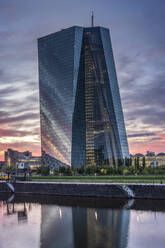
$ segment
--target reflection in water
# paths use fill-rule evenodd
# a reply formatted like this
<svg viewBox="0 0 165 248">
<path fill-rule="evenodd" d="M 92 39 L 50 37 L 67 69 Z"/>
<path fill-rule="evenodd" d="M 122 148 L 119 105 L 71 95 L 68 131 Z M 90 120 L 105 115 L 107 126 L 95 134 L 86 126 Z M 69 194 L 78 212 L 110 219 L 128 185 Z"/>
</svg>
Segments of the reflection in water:
<svg viewBox="0 0 165 248">
<path fill-rule="evenodd" d="M 40 237 L 41 243 L 41 248 L 50 248 L 54 247 L 61 248 L 67 247 L 65 248 L 75 247 L 73 246 L 72 215 L 72 211 L 71 207 L 62 207 L 51 205 L 43 205 L 41 208 L 41 219 L 42 217 L 41 226 L 41 233 Z"/>
<path fill-rule="evenodd" d="M 29 212 L 27 211 L 31 209 L 30 205 L 31 206 L 30 202 L 29 204 L 24 204 L 26 203 L 21 204 L 21 206 L 17 204 L 11 203 L 12 204 L 8 203 L 6 204 L 7 214 L 8 215 L 18 214 L 17 215 L 18 219 L 18 223 L 23 221 L 27 221 L 28 217 L 28 213 L 26 212 Z M 27 205 L 29 205 L 29 209 L 28 210 L 27 209 Z"/>
<path fill-rule="evenodd" d="M 42 208 L 41 240 L 41 248 L 52 247 L 54 244 L 57 247 L 63 247 L 86 248 L 98 247 L 119 248 L 125 248 L 127 245 L 127 239 L 129 219 L 129 212 L 125 210 L 96 209 L 86 208 L 73 208 L 59 207 L 44 205 Z"/>
<path fill-rule="evenodd" d="M 27 223 L 28 217 L 28 213 L 31 209 L 31 203 L 21 203 L 23 204 L 10 203 L 3 201 L 1 201 L 0 204 L 0 217 L 4 216 L 2 217 L 13 215 L 17 216 L 18 222 L 18 223 L 22 221 L 26 221 Z"/>
<path fill-rule="evenodd" d="M 164 248 L 165 240 L 164 231 L 165 213 L 163 212 L 129 210 L 119 209 L 83 207 L 67 207 L 55 205 L 45 204 L 44 205 L 31 203 L 6 203 L 6 201 L 0 201 L 0 248 L 27 248 L 31 247 L 36 248 L 134 248 L 144 248 L 148 247 L 153 248 Z"/>
<path fill-rule="evenodd" d="M 93 209 L 73 208 L 72 212 L 73 214 L 73 223 L 74 241 L 75 247 L 86 247 L 90 248 L 95 247 L 119 248 L 123 248 L 127 246 L 127 239 L 129 219 L 129 212 L 125 210 L 121 210 L 99 209 Z"/>
<path fill-rule="evenodd" d="M 0 201 L 0 248 L 27 248 L 31 247 L 36 248 L 40 247 L 40 229 L 41 211 L 41 207 L 39 204 L 23 203 L 6 203 L 6 201 Z"/>
<path fill-rule="evenodd" d="M 130 227 L 130 233 L 128 243 L 128 247 L 126 248 L 133 248 L 131 247 L 139 248 L 137 247 L 144 248 L 164 248 L 165 246 L 165 237 L 164 233 L 165 213 L 161 212 L 154 212 L 144 211 L 136 211 L 132 210 L 131 212 Z"/>
</svg>

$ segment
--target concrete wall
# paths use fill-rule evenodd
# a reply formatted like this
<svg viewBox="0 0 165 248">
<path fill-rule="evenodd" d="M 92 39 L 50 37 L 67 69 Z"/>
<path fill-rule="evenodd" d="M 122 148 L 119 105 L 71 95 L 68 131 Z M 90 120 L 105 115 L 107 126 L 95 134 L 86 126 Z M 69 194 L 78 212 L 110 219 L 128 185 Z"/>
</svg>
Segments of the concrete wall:
<svg viewBox="0 0 165 248">
<path fill-rule="evenodd" d="M 115 184 L 105 183 L 107 184 L 101 183 L 55 183 L 33 182 L 18 182 L 14 185 L 16 194 L 26 194 L 49 195 L 64 196 L 62 195 L 71 196 L 80 196 L 95 197 L 124 198 L 128 198 L 127 193 L 122 189 L 121 185 L 126 185 L 133 191 L 135 198 L 144 199 L 165 199 L 165 185 L 157 184 Z M 11 192 L 5 182 L 0 182 L 0 193 Z"/>
</svg>

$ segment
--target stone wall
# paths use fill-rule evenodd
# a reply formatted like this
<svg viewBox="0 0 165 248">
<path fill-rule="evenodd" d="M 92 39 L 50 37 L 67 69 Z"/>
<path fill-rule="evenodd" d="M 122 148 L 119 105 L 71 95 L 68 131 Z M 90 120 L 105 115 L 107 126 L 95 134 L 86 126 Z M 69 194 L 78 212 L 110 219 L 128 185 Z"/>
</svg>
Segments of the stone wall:
<svg viewBox="0 0 165 248">
<path fill-rule="evenodd" d="M 64 196 L 62 195 L 69 196 L 77 196 L 98 197 L 121 198 L 129 198 L 127 193 L 122 188 L 123 185 L 125 185 L 134 192 L 134 198 L 145 199 L 165 199 L 165 185 L 157 184 L 125 184 L 111 183 L 113 184 L 108 183 L 104 184 L 105 183 L 62 183 L 28 182 L 18 182 L 14 184 L 16 194 L 26 194 L 49 195 Z M 0 193 L 11 192 L 5 182 L 0 182 Z"/>
</svg>

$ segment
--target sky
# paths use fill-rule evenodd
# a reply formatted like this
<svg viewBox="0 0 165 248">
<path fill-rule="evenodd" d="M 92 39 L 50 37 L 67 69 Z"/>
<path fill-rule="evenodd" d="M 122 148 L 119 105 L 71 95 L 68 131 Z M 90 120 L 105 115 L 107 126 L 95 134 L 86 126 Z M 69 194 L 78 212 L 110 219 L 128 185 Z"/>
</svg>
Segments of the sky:
<svg viewBox="0 0 165 248">
<path fill-rule="evenodd" d="M 46 35 L 74 25 L 85 26 L 90 26 L 90 19 L 91 11 L 94 10 L 94 21 L 95 25 L 103 26 L 110 29 L 112 43 L 125 121 L 130 152 L 131 154 L 140 153 L 144 153 L 148 150 L 155 151 L 156 153 L 165 152 L 165 58 L 165 34 L 164 30 L 165 20 L 165 1 L 161 0 L 68 0 L 0 0 L 0 159 L 3 160 L 4 151 L 8 148 L 16 149 L 20 151 L 31 150 L 34 155 L 40 155 L 40 131 L 39 108 L 38 71 L 37 46 L 37 38 L 41 37 Z"/>
</svg>

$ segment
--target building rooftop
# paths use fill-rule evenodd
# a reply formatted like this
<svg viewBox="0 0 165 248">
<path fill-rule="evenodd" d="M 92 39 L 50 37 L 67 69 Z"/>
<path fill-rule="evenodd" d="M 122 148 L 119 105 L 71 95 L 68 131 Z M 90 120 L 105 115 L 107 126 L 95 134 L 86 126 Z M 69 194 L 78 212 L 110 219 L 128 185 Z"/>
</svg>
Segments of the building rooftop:
<svg viewBox="0 0 165 248">
<path fill-rule="evenodd" d="M 135 157 L 144 157 L 144 155 L 140 153 L 138 153 L 133 156 Z"/>
<path fill-rule="evenodd" d="M 165 156 L 165 153 L 158 153 L 157 156 Z"/>
</svg>

